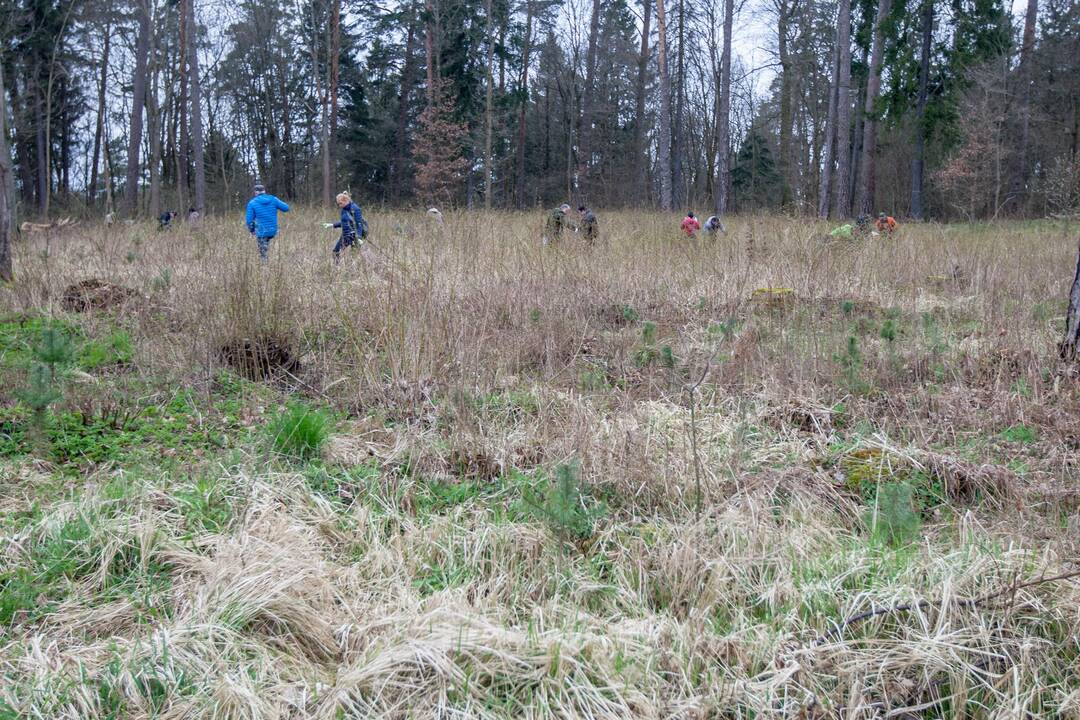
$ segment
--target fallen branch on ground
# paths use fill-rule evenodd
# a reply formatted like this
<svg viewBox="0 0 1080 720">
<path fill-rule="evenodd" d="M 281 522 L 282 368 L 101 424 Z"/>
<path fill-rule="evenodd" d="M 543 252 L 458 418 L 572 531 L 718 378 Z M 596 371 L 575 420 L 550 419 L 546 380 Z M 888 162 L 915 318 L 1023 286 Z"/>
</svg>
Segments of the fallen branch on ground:
<svg viewBox="0 0 1080 720">
<path fill-rule="evenodd" d="M 884 615 L 911 611 L 917 609 L 928 609 L 938 607 L 942 604 L 926 600 L 916 602 L 906 603 L 884 608 L 878 608 L 862 612 L 848 618 L 835 627 L 819 636 L 811 643 L 809 647 L 817 647 L 840 635 L 844 629 L 872 618 Z M 1002 589 L 971 599 L 954 601 L 954 606 L 959 608 L 968 607 L 978 607 L 989 601 L 1005 595 L 1016 593 L 1020 590 L 1044 584 L 1062 581 L 1080 577 L 1080 569 L 1048 577 L 1046 577 L 1018 584 L 1014 583 Z"/>
</svg>

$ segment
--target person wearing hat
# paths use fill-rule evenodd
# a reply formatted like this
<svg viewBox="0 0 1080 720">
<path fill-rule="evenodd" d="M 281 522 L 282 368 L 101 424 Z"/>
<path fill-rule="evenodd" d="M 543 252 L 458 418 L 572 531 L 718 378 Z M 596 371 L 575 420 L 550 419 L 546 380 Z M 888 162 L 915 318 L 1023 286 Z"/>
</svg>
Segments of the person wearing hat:
<svg viewBox="0 0 1080 720">
<path fill-rule="evenodd" d="M 543 239 L 543 244 L 554 243 L 559 241 L 562 233 L 567 224 L 567 220 L 566 215 L 571 209 L 569 205 L 564 203 L 555 209 L 551 214 L 547 220 L 546 227 L 546 233 Z"/>
<path fill-rule="evenodd" d="M 260 183 L 256 183 L 253 190 L 254 196 L 247 205 L 245 222 L 250 232 L 257 240 L 260 258 L 265 263 L 268 259 L 268 250 L 270 242 L 276 235 L 278 230 L 277 219 L 278 211 L 289 212 L 289 206 L 275 196 L 266 193 L 264 185 Z"/>
</svg>

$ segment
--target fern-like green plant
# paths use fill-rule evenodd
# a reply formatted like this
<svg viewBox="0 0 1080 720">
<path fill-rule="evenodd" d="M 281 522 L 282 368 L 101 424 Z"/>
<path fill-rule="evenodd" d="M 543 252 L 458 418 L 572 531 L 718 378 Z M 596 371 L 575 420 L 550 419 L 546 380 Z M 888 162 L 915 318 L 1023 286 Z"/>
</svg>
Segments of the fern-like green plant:
<svg viewBox="0 0 1080 720">
<path fill-rule="evenodd" d="M 531 489 L 523 490 L 524 505 L 530 515 L 545 524 L 550 532 L 561 542 L 575 546 L 583 553 L 587 551 L 595 534 L 598 522 L 608 511 L 603 503 L 592 498 L 583 489 L 580 479 L 580 463 L 574 462 L 556 466 L 553 479 L 541 493 Z"/>
</svg>

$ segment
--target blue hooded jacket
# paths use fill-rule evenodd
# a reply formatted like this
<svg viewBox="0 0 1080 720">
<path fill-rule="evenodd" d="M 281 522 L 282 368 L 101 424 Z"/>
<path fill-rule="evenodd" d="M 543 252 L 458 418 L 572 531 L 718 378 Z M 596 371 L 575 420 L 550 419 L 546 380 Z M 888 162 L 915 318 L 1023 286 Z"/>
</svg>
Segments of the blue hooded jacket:
<svg viewBox="0 0 1080 720">
<path fill-rule="evenodd" d="M 273 195 L 262 193 L 252 198 L 247 205 L 246 214 L 246 224 L 249 230 L 258 237 L 267 238 L 274 237 L 278 231 L 277 220 L 277 211 L 288 212 L 289 206 Z"/>
</svg>

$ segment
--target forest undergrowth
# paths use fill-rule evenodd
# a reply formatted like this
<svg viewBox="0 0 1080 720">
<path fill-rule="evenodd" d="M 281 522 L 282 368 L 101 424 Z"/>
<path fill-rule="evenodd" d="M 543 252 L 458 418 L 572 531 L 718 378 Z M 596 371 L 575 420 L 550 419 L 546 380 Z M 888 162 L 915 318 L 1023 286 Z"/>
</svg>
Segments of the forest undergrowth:
<svg viewBox="0 0 1080 720">
<path fill-rule="evenodd" d="M 1080 718 L 1080 378 L 1058 355 L 1078 233 L 1060 222 L 902 226 L 895 235 L 829 242 L 824 224 L 775 216 L 731 218 L 726 236 L 688 240 L 677 232 L 677 218 L 648 213 L 600 213 L 601 239 L 591 247 L 573 233 L 544 248 L 540 215 L 448 212 L 442 225 L 421 214 L 373 212 L 371 242 L 334 265 L 315 210 L 290 212 L 264 266 L 241 223 L 208 218 L 200 229 L 83 225 L 20 237 L 14 246 L 16 282 L 0 288 L 0 718 L 1034 718 Z"/>
</svg>

